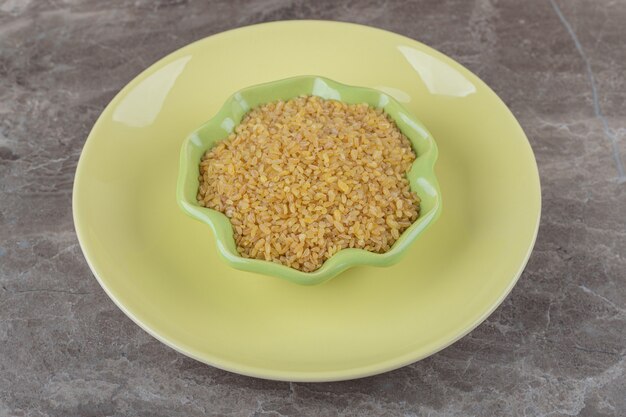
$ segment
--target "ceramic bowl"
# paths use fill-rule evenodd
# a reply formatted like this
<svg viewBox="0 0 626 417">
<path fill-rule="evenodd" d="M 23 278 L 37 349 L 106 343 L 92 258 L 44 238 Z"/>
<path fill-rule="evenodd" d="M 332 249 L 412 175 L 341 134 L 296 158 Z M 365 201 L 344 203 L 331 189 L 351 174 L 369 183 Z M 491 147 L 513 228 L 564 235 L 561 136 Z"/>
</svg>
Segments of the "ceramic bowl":
<svg viewBox="0 0 626 417">
<path fill-rule="evenodd" d="M 434 139 L 425 127 L 401 105 L 389 95 L 373 89 L 346 85 L 320 76 L 299 76 L 245 88 L 228 98 L 216 115 L 188 136 L 182 144 L 177 190 L 177 201 L 184 212 L 196 219 L 209 225 L 213 232 L 219 253 L 225 262 L 237 269 L 280 278 L 299 284 L 308 285 L 318 284 L 334 277 L 349 268 L 357 266 L 389 266 L 399 261 L 408 251 L 411 245 L 425 229 L 437 219 L 441 210 L 441 196 L 434 170 L 438 152 Z M 396 123 L 399 128 L 409 139 L 417 157 L 407 175 L 412 189 L 421 199 L 420 217 L 402 234 L 389 251 L 380 254 L 353 248 L 343 249 L 331 257 L 318 269 L 312 272 L 304 272 L 269 261 L 244 258 L 237 253 L 232 226 L 228 218 L 220 212 L 200 206 L 196 199 L 199 182 L 199 163 L 204 153 L 229 135 L 247 112 L 252 108 L 271 101 L 290 99 L 302 95 L 314 95 L 326 99 L 339 100 L 350 104 L 365 103 L 377 108 L 382 108 Z"/>
</svg>

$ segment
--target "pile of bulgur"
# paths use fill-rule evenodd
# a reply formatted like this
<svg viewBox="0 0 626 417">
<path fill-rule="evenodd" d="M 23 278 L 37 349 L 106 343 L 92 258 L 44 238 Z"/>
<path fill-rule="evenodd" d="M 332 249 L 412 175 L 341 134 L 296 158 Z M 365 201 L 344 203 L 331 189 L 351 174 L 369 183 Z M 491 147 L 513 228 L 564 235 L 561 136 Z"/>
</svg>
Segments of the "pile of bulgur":
<svg viewBox="0 0 626 417">
<path fill-rule="evenodd" d="M 343 248 L 359 248 L 378 253 L 388 251 L 399 236 L 419 215 L 419 198 L 410 189 L 406 174 L 416 157 L 408 140 L 386 114 L 365 104 L 350 105 L 342 102 L 311 96 L 302 96 L 291 100 L 268 103 L 251 110 L 228 138 L 206 152 L 200 164 L 200 183 L 197 198 L 201 205 L 223 212 L 232 222 L 238 251 L 243 257 L 270 260 L 305 272 L 317 270 L 324 261 Z"/>
</svg>

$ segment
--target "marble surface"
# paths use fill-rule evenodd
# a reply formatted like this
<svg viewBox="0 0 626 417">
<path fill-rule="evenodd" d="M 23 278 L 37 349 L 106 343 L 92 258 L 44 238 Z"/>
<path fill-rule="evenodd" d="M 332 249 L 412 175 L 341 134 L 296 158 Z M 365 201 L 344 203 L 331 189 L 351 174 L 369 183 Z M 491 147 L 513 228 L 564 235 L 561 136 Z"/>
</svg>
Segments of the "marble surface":
<svg viewBox="0 0 626 417">
<path fill-rule="evenodd" d="M 292 0 L 190 2 L 186 1 L 0 0 L 0 416 L 306 416 L 360 415 L 365 416 L 626 416 L 626 113 L 626 2 L 607 0 L 567 0 L 521 2 L 513 0 L 387 1 L 311 2 Z M 148 64 L 189 42 L 228 29 L 263 21 L 302 18 L 332 19 L 357 22 L 388 29 L 422 41 L 452 56 L 483 78 L 510 107 L 526 131 L 537 157 L 543 188 L 543 215 L 536 248 L 522 277 L 510 296 L 486 322 L 453 346 L 425 360 L 379 376 L 338 383 L 310 384 L 272 382 L 230 374 L 188 359 L 151 338 L 114 306 L 93 278 L 78 246 L 72 223 L 70 190 L 82 144 L 98 115 L 114 94 Z"/>
</svg>

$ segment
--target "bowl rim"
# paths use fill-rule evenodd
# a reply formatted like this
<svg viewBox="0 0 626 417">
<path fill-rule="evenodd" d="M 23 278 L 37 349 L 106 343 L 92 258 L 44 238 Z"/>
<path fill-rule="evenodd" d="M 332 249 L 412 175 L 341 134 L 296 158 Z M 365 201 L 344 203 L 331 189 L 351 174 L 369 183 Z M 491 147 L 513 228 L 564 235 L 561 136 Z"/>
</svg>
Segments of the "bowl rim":
<svg viewBox="0 0 626 417">
<path fill-rule="evenodd" d="M 220 256 L 225 262 L 235 269 L 280 278 L 300 285 L 315 285 L 330 280 L 349 268 L 360 266 L 389 266 L 399 262 L 414 241 L 431 225 L 436 221 L 442 210 L 441 193 L 434 168 L 438 155 L 438 148 L 432 135 L 418 119 L 391 95 L 373 88 L 349 85 L 319 75 L 299 75 L 245 87 L 231 94 L 212 117 L 186 136 L 181 145 L 176 192 L 176 199 L 179 206 L 186 214 L 210 227 Z M 382 108 L 394 121 L 398 122 L 398 114 L 410 129 L 401 129 L 415 150 L 418 141 L 424 141 L 428 146 L 426 151 L 418 154 L 409 171 L 416 169 L 417 164 L 426 165 L 422 175 L 414 181 L 409 180 L 411 189 L 421 180 L 421 184 L 435 200 L 433 207 L 425 213 L 421 213 L 417 220 L 402 233 L 389 250 L 383 253 L 375 253 L 363 249 L 347 248 L 340 250 L 324 262 L 320 268 L 311 272 L 306 272 L 270 261 L 241 257 L 234 248 L 233 226 L 227 216 L 216 210 L 200 206 L 195 198 L 191 199 L 185 195 L 185 188 L 189 181 L 197 181 L 197 171 L 198 161 L 191 161 L 190 151 L 192 147 L 203 147 L 202 154 L 209 148 L 203 142 L 202 134 L 204 130 L 217 124 L 224 130 L 223 138 L 218 139 L 215 143 L 226 139 L 229 133 L 239 122 L 233 123 L 233 109 L 235 105 L 246 110 L 241 116 L 250 109 L 245 100 L 245 96 L 257 90 L 297 83 L 312 80 L 314 88 L 304 94 L 342 101 L 340 91 L 349 91 L 379 96 L 377 108 Z M 226 242 L 222 239 L 225 234 L 233 242 Z M 315 85 L 323 87 L 315 92 Z M 276 101 L 278 97 L 263 102 Z M 391 107 L 393 114 L 386 111 Z"/>
</svg>

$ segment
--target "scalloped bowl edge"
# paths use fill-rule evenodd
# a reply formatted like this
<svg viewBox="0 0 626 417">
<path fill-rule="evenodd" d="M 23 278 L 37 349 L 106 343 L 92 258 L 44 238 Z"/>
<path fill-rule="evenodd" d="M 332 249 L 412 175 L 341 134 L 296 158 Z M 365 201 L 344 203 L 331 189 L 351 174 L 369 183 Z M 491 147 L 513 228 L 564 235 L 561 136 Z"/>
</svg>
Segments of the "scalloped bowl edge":
<svg viewBox="0 0 626 417">
<path fill-rule="evenodd" d="M 357 266 L 387 266 L 397 263 L 407 251 L 412 243 L 439 217 L 442 208 L 440 191 L 434 168 L 438 153 L 436 143 L 427 129 L 398 102 L 387 94 L 370 88 L 350 86 L 319 76 L 299 76 L 257 85 L 240 90 L 228 98 L 217 114 L 189 135 L 182 144 L 176 194 L 178 204 L 185 213 L 198 220 L 209 225 L 215 238 L 218 252 L 223 260 L 235 269 L 277 277 L 302 285 L 315 285 L 329 280 L 349 268 Z M 244 258 L 237 253 L 231 222 L 223 213 L 199 205 L 196 200 L 199 179 L 198 165 L 205 151 L 227 137 L 250 109 L 261 104 L 281 99 L 286 100 L 303 94 L 315 95 L 325 99 L 335 99 L 351 104 L 364 103 L 383 109 L 396 123 L 400 129 L 410 140 L 417 157 L 407 175 L 411 188 L 421 198 L 420 217 L 407 229 L 400 236 L 389 251 L 379 254 L 360 249 L 343 249 L 324 262 L 320 268 L 312 272 L 304 272 L 269 261 Z"/>
</svg>

